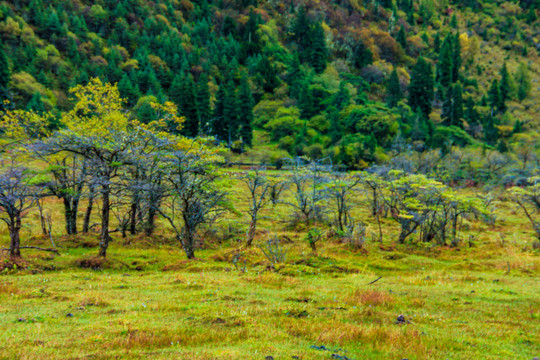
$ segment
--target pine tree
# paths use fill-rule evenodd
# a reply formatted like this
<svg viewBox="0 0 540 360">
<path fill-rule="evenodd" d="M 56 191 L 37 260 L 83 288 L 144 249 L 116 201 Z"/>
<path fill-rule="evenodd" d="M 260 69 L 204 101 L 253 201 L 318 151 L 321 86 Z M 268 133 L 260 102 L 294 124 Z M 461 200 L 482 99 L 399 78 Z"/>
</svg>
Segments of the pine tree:
<svg viewBox="0 0 540 360">
<path fill-rule="evenodd" d="M 496 109 L 500 110 L 502 102 L 501 99 L 499 87 L 499 83 L 497 79 L 494 79 L 488 92 L 488 99 L 492 112 Z"/>
<path fill-rule="evenodd" d="M 515 76 L 518 85 L 517 94 L 519 100 L 522 101 L 529 95 L 531 88 L 531 81 L 527 66 L 525 64 L 521 63 L 518 68 L 518 70 Z"/>
<path fill-rule="evenodd" d="M 262 46 L 260 36 L 258 31 L 259 27 L 259 19 L 255 13 L 253 12 L 253 8 L 250 8 L 248 20 L 242 32 L 243 36 L 242 35 L 243 42 L 242 42 L 244 58 L 260 53 Z"/>
<path fill-rule="evenodd" d="M 472 96 L 470 96 L 466 99 L 465 104 L 465 110 L 464 117 L 467 121 L 469 125 L 474 125 L 478 123 L 479 121 L 479 115 L 475 107 L 475 102 Z"/>
<path fill-rule="evenodd" d="M 399 32 L 397 34 L 397 41 L 406 52 L 408 46 L 407 41 L 405 30 L 403 24 L 400 28 Z"/>
<path fill-rule="evenodd" d="M 300 54 L 304 54 L 305 50 L 308 50 L 309 45 L 311 38 L 311 28 L 312 30 L 311 21 L 307 16 L 306 8 L 302 5 L 298 10 L 291 30 L 293 34 L 292 39 L 296 42 Z M 304 60 L 304 58 L 301 59 Z"/>
<path fill-rule="evenodd" d="M 278 87 L 280 82 L 277 76 L 277 71 L 275 67 L 267 57 L 263 55 L 257 65 L 257 71 L 256 78 L 259 84 L 265 92 L 272 93 L 276 87 Z"/>
<path fill-rule="evenodd" d="M 311 32 L 311 45 L 309 49 L 309 61 L 310 65 L 314 68 L 316 73 L 322 73 L 326 68 L 326 64 L 328 53 L 326 45 L 325 36 L 324 31 L 320 22 L 316 22 Z"/>
<path fill-rule="evenodd" d="M 360 39 L 354 48 L 353 53 L 353 64 L 357 69 L 361 69 L 366 66 L 373 62 L 373 55 L 370 49 L 366 47 L 362 40 Z"/>
<path fill-rule="evenodd" d="M 330 98 L 329 105 L 338 111 L 341 111 L 351 103 L 351 98 L 350 93 L 347 87 L 346 86 L 346 82 L 342 81 L 341 81 L 339 85 L 339 88 L 337 92 Z"/>
<path fill-rule="evenodd" d="M 225 88 L 225 84 L 221 83 L 219 87 L 216 96 L 216 100 L 214 109 L 212 114 L 210 134 L 215 136 L 218 140 L 222 141 L 227 140 L 227 136 L 226 123 L 224 112 L 225 104 L 227 100 L 227 97 Z"/>
<path fill-rule="evenodd" d="M 452 17 L 450 21 L 450 25 L 453 29 L 457 29 L 458 27 L 458 22 L 455 12 L 452 16 Z"/>
<path fill-rule="evenodd" d="M 212 126 L 212 134 L 216 136 L 219 140 L 227 142 L 231 147 L 233 141 L 237 139 L 238 133 L 238 121 L 237 102 L 234 84 L 231 79 L 220 85 L 216 97 L 216 105 L 213 113 Z"/>
<path fill-rule="evenodd" d="M 199 118 L 198 111 L 195 88 L 195 84 L 190 73 L 182 78 L 182 91 L 184 95 L 179 105 L 178 109 L 181 115 L 185 117 L 186 119 L 183 125 L 182 133 L 189 137 L 194 137 L 198 135 L 199 129 Z"/>
<path fill-rule="evenodd" d="M 199 126 L 199 117 L 197 109 L 197 102 L 195 92 L 195 86 L 192 78 L 190 74 L 182 76 L 176 75 L 169 90 L 169 94 L 170 100 L 176 104 L 178 109 L 178 114 L 185 117 L 185 121 L 183 125 L 182 132 L 185 136 L 194 137 L 198 134 Z"/>
<path fill-rule="evenodd" d="M 403 96 L 399 79 L 395 66 L 387 83 L 386 90 L 386 102 L 389 107 L 395 107 L 399 101 L 403 98 Z"/>
<path fill-rule="evenodd" d="M 440 42 L 440 36 L 439 32 L 437 32 L 434 37 L 433 44 L 435 53 L 438 53 L 440 50 L 441 43 Z"/>
<path fill-rule="evenodd" d="M 446 94 L 444 104 L 443 102 L 442 116 L 444 125 L 449 126 L 457 126 L 462 127 L 463 109 L 463 102 L 461 85 L 457 83 L 451 86 L 448 90 L 448 94 Z"/>
<path fill-rule="evenodd" d="M 238 93 L 238 97 L 237 101 L 238 107 L 238 122 L 240 127 L 239 131 L 239 135 L 242 139 L 243 143 L 248 146 L 252 145 L 253 134 L 253 130 L 252 125 L 254 117 L 253 113 L 254 103 L 251 90 L 248 79 L 247 75 L 244 75 L 241 82 Z"/>
<path fill-rule="evenodd" d="M 121 97 L 127 100 L 127 104 L 130 106 L 134 106 L 141 95 L 139 89 L 135 86 L 134 86 L 128 74 L 124 74 L 118 84 L 118 89 Z"/>
<path fill-rule="evenodd" d="M 238 140 L 239 125 L 238 120 L 238 106 L 234 83 L 231 79 L 226 83 L 225 90 L 225 103 L 223 109 L 223 117 L 224 117 L 226 133 L 229 146 L 231 146 L 233 141 Z"/>
<path fill-rule="evenodd" d="M 445 37 L 439 54 L 439 58 L 437 66 L 437 79 L 441 86 L 446 90 L 452 82 L 453 78 L 453 36 L 450 34 Z"/>
<path fill-rule="evenodd" d="M 26 110 L 31 111 L 33 111 L 39 114 L 42 114 L 46 112 L 46 109 L 44 103 L 43 103 L 41 94 L 39 92 L 35 92 L 31 99 L 28 103 L 26 107 Z"/>
<path fill-rule="evenodd" d="M 502 67 L 500 72 L 501 78 L 499 85 L 499 92 L 500 100 L 501 104 L 507 104 L 506 103 L 510 98 L 510 81 L 511 83 L 510 75 L 508 71 L 506 63 L 504 63 Z M 506 109 L 506 105 L 502 106 Z"/>
<path fill-rule="evenodd" d="M 286 77 L 286 81 L 289 86 L 289 96 L 298 99 L 300 92 L 301 86 L 301 82 L 304 77 L 303 71 L 300 66 L 300 61 L 298 53 L 295 53 L 293 56 L 291 61 L 289 65 Z"/>
<path fill-rule="evenodd" d="M 3 101 L 9 99 L 8 87 L 11 77 L 11 72 L 8 60 L 4 50 L 4 45 L 2 41 L 0 41 L 0 110 L 4 108 Z"/>
<path fill-rule="evenodd" d="M 201 131 L 206 134 L 210 125 L 212 114 L 210 103 L 210 94 L 208 86 L 209 79 L 204 72 L 199 79 L 197 86 L 196 101 L 198 106 L 199 124 Z"/>
<path fill-rule="evenodd" d="M 432 103 L 434 95 L 433 73 L 431 64 L 422 57 L 419 57 L 412 71 L 411 80 L 409 87 L 409 91 L 408 102 L 410 107 L 415 111 L 419 111 L 423 114 L 425 118 L 428 118 L 432 108 Z"/>
<path fill-rule="evenodd" d="M 459 73 L 461 66 L 462 61 L 461 58 L 461 46 L 459 38 L 459 33 L 456 33 L 453 37 L 452 60 L 452 82 L 454 83 L 458 81 L 459 79 Z"/>
</svg>

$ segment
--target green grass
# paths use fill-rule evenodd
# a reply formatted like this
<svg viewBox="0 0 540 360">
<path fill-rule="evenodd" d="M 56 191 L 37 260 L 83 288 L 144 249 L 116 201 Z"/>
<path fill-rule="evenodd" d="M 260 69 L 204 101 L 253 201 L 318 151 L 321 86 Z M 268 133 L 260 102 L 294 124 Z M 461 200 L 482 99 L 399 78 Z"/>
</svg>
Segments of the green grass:
<svg viewBox="0 0 540 360">
<path fill-rule="evenodd" d="M 329 359 L 335 353 L 354 359 L 472 359 L 531 358 L 539 353 L 540 294 L 537 273 L 539 263 L 537 255 L 526 252 L 507 255 L 504 250 L 486 245 L 482 248 L 423 250 L 415 248 L 381 248 L 375 244 L 367 246 L 367 253 L 350 253 L 343 244 L 326 243 L 317 256 L 308 253 L 305 244 L 299 242 L 288 245 L 290 253 L 287 264 L 278 266 L 277 272 L 267 271 L 265 262 L 256 249 L 248 250 L 246 272 L 238 271 L 226 260 L 231 248 L 200 251 L 198 261 L 185 261 L 179 249 L 166 245 L 151 249 L 134 244 L 126 248 L 116 241 L 111 248 L 111 258 L 102 270 L 79 269 L 74 265 L 77 259 L 95 253 L 95 249 L 64 249 L 59 256 L 26 252 L 30 267 L 24 271 L 11 271 L 0 278 L 0 344 L 0 357 L 8 359 L 124 358 L 261 359 L 271 354 L 276 359 Z M 401 313 L 411 322 L 401 325 L 394 322 Z M 333 351 L 312 349 L 314 345 L 327 347 Z M 380 280 L 373 284 L 367 284 L 380 276 Z"/>
<path fill-rule="evenodd" d="M 207 242 L 194 261 L 188 261 L 164 223 L 153 238 L 138 236 L 123 239 L 116 233 L 109 250 L 109 258 L 95 270 L 79 268 L 81 259 L 95 261 L 92 256 L 97 254 L 97 234 L 68 238 L 62 236 L 63 226 L 60 202 L 50 199 L 47 206 L 54 219 L 54 240 L 61 247 L 59 255 L 23 249 L 24 265 L 15 270 L 3 270 L 0 281 L 0 359 L 264 359 L 267 355 L 279 359 L 330 359 L 336 354 L 352 359 L 529 359 L 540 354 L 540 314 L 539 253 L 532 250 L 532 230 L 510 203 L 499 203 L 500 221 L 493 229 L 480 222 L 467 223 L 465 235 L 477 235 L 472 247 L 464 243 L 458 248 L 394 245 L 398 229 L 391 219 L 383 219 L 384 245 L 368 241 L 362 251 L 352 251 L 347 245 L 331 239 L 319 241 L 317 254 L 312 254 L 302 232 L 289 229 L 285 221 L 290 210 L 282 206 L 265 209 L 256 243 L 261 243 L 268 233 L 286 234 L 293 242 L 287 245 L 288 258 L 273 271 L 257 246 L 245 251 L 238 270 L 231 261 L 232 255 L 241 248 L 246 219 L 232 216 L 216 226 L 222 239 L 224 232 L 232 236 L 229 240 Z M 39 235 L 37 213 L 30 212 L 22 236 L 24 245 L 49 246 L 49 240 Z M 376 228 L 363 206 L 358 206 L 354 216 L 366 220 L 370 239 Z M 231 186 L 232 198 L 241 199 L 242 188 Z M 6 228 L 1 227 L 0 237 L 4 248 L 8 242 Z M 395 324 L 402 313 L 409 323 Z M 245 203 L 236 201 L 240 210 Z M 503 234 L 505 242 L 501 243 L 499 233 Z M 314 349 L 323 346 L 329 350 Z"/>
</svg>

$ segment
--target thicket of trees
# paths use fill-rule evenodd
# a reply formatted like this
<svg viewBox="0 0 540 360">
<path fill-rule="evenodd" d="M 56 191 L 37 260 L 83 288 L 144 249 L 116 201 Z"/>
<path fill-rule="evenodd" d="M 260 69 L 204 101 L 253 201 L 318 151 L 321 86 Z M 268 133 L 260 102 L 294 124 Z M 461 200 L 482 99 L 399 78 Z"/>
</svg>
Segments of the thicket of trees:
<svg viewBox="0 0 540 360">
<path fill-rule="evenodd" d="M 6 138 L 5 157 L 0 174 L 0 218 L 8 227 L 11 241 L 9 251 L 12 257 L 21 257 L 20 232 L 25 214 L 45 197 L 56 197 L 62 200 L 66 235 L 78 234 L 79 204 L 83 201 L 87 206 L 83 219 L 83 232 L 99 231 L 99 257 L 106 257 L 112 233 L 153 235 L 158 215 L 168 225 L 189 259 L 194 258 L 196 249 L 204 239 L 200 229 L 213 223 L 227 212 L 237 215 L 242 210 L 235 208 L 222 183 L 223 172 L 218 170 L 222 149 L 210 138 L 193 139 L 168 132 L 171 126 L 181 129 L 187 118 L 177 116 L 176 106 L 170 102 L 149 104 L 157 117 L 147 124 L 130 117 L 116 86 L 93 79 L 86 85 L 73 88 L 74 107 L 59 118 L 62 128 L 51 133 L 45 128 L 50 114 L 40 115 L 34 111 L 6 110 L 3 115 L 2 129 Z M 245 242 L 248 247 L 253 244 L 262 208 L 279 203 L 291 208 L 289 221 L 293 227 L 307 227 L 310 247 L 315 251 L 322 234 L 318 227 L 328 226 L 334 235 L 360 247 L 366 238 L 366 227 L 353 214 L 354 208 L 365 205 L 378 224 L 378 233 L 373 238 L 382 242 L 381 218 L 393 218 L 399 226 L 398 242 L 416 241 L 458 246 L 463 239 L 460 232 L 464 220 L 494 222 L 492 203 L 479 195 L 463 195 L 442 182 L 418 173 L 421 165 L 434 170 L 428 163 L 434 159 L 401 159 L 401 170 L 384 167 L 372 169 L 368 172 L 345 172 L 331 163 L 295 158 L 284 162 L 287 176 L 270 175 L 262 168 L 249 171 L 238 180 L 246 184 L 249 221 Z M 537 215 L 540 210 L 539 177 L 531 177 L 522 186 L 510 189 L 509 198 L 517 204 L 540 237 Z M 493 168 L 485 168 L 495 175 L 505 166 L 495 158 Z M 94 203 L 99 203 L 98 224 L 91 223 Z M 458 162 L 462 162 L 458 152 L 451 152 Z M 453 170 L 450 163 L 440 174 Z"/>
</svg>

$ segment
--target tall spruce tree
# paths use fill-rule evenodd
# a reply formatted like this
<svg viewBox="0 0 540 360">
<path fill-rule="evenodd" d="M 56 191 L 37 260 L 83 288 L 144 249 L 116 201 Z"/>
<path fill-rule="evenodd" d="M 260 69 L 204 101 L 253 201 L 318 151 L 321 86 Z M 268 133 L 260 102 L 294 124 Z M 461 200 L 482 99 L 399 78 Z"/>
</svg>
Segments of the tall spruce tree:
<svg viewBox="0 0 540 360">
<path fill-rule="evenodd" d="M 457 126 L 462 127 L 462 119 L 464 115 L 463 110 L 463 104 L 462 89 L 460 83 L 456 83 L 447 90 L 449 93 L 445 96 L 445 100 L 443 104 L 442 115 L 443 120 L 443 124 L 447 126 Z"/>
<path fill-rule="evenodd" d="M 204 72 L 200 77 L 197 84 L 196 99 L 198 109 L 199 123 L 200 131 L 207 135 L 210 124 L 210 121 L 212 117 L 212 113 L 210 101 L 210 94 L 208 84 L 209 80 L 207 75 Z"/>
<path fill-rule="evenodd" d="M 320 21 L 317 21 L 314 25 L 311 34 L 311 45 L 309 49 L 309 63 L 314 69 L 316 73 L 322 73 L 326 68 L 326 64 L 327 60 L 328 52 L 326 45 L 325 35 Z"/>
<path fill-rule="evenodd" d="M 356 44 L 353 50 L 353 64 L 357 69 L 361 69 L 366 66 L 373 62 L 373 55 L 371 51 L 364 43 L 360 38 Z"/>
<path fill-rule="evenodd" d="M 225 115 L 225 105 L 228 100 L 228 97 L 226 93 L 226 85 L 223 83 L 219 85 L 218 90 L 216 94 L 216 100 L 212 115 L 210 130 L 210 134 L 215 136 L 218 140 L 223 141 L 227 141 L 227 131 Z"/>
<path fill-rule="evenodd" d="M 417 62 L 412 71 L 411 80 L 409 87 L 409 91 L 408 102 L 410 107 L 415 111 L 419 111 L 423 114 L 425 118 L 428 118 L 432 108 L 432 103 L 434 95 L 434 91 L 433 72 L 431 64 L 422 57 L 420 56 L 417 61 Z"/>
<path fill-rule="evenodd" d="M 506 62 L 505 62 L 502 67 L 500 72 L 501 78 L 499 85 L 499 90 L 500 102 L 506 104 L 506 103 L 510 98 L 510 81 L 511 83 L 510 75 L 507 68 Z M 503 107 L 506 108 L 506 106 Z"/>
<path fill-rule="evenodd" d="M 237 105 L 238 103 L 238 123 L 240 128 L 239 131 L 239 137 L 241 137 L 244 144 L 248 146 L 252 146 L 253 133 L 253 129 L 252 125 L 254 117 L 253 113 L 254 103 L 252 94 L 247 75 L 245 73 L 242 78 L 240 86 L 238 92 Z"/>
<path fill-rule="evenodd" d="M 438 59 L 437 68 L 437 79 L 442 88 L 443 88 L 445 92 L 453 81 L 453 38 L 454 38 L 452 34 L 448 34 L 445 38 L 441 46 Z"/>
<path fill-rule="evenodd" d="M 488 99 L 490 107 L 492 112 L 496 110 L 500 110 L 502 102 L 501 103 L 501 98 L 499 90 L 499 83 L 497 79 L 494 79 L 491 84 L 490 88 L 488 92 Z"/>
<path fill-rule="evenodd" d="M 461 56 L 461 46 L 459 38 L 459 33 L 457 33 L 453 36 L 452 57 L 452 82 L 454 83 L 458 81 L 459 81 L 459 73 L 461 66 L 462 61 Z"/>
<path fill-rule="evenodd" d="M 399 101 L 404 97 L 402 93 L 399 78 L 395 66 L 386 85 L 386 102 L 389 107 L 395 107 Z"/>
<path fill-rule="evenodd" d="M 6 55 L 3 42 L 0 39 L 0 111 L 4 106 L 3 101 L 9 99 L 8 85 L 11 79 L 11 72 L 7 56 Z"/>
<path fill-rule="evenodd" d="M 397 37 L 396 39 L 397 41 L 406 52 L 408 46 L 407 41 L 405 30 L 403 24 L 400 28 L 399 32 L 397 33 Z"/>
<path fill-rule="evenodd" d="M 294 53 L 292 57 L 288 69 L 286 76 L 286 81 L 289 86 L 289 95 L 290 97 L 298 99 L 300 93 L 301 87 L 301 82 L 304 77 L 303 71 L 302 71 L 299 57 L 298 53 Z"/>
</svg>

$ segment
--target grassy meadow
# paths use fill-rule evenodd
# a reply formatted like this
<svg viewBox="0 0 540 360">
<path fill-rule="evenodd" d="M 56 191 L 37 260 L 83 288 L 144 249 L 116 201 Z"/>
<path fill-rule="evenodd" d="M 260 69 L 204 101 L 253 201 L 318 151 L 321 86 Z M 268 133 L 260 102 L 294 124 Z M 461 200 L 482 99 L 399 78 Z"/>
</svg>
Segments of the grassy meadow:
<svg viewBox="0 0 540 360">
<path fill-rule="evenodd" d="M 474 237 L 455 248 L 415 244 L 399 245 L 395 243 L 399 226 L 391 219 L 383 219 L 383 244 L 374 241 L 375 221 L 368 215 L 363 196 L 359 193 L 354 216 L 368 225 L 367 241 L 362 249 L 353 251 L 348 245 L 333 239 L 323 239 L 317 243 L 318 251 L 314 254 L 305 240 L 305 229 L 293 230 L 286 224 L 291 210 L 282 204 L 264 209 L 255 244 L 261 244 L 273 232 L 287 239 L 282 245 L 287 251 L 286 260 L 272 269 L 258 246 L 243 250 L 247 218 L 231 215 L 217 223 L 193 261 L 188 261 L 165 224 L 161 222 L 155 237 L 147 238 L 141 235 L 123 238 L 115 232 L 107 261 L 96 260 L 98 234 L 79 235 L 71 238 L 64 236 L 61 203 L 53 198 L 45 201 L 53 219 L 53 238 L 60 254 L 23 249 L 23 262 L 13 269 L 7 257 L 2 258 L 0 287 L 0 359 L 363 359 L 531 359 L 540 354 L 540 312 L 539 253 L 532 250 L 533 235 L 528 223 L 510 202 L 497 203 L 498 221 L 494 227 L 475 221 L 465 224 L 463 238 Z M 37 209 L 26 215 L 21 246 L 50 246 L 50 239 L 41 235 Z M 231 175 L 228 185 L 237 210 L 246 208 L 245 191 Z M 2 248 L 8 246 L 7 228 L 1 227 Z M 242 254 L 234 264 L 232 259 L 240 250 Z M 399 315 L 404 315 L 404 321 L 396 321 Z"/>
</svg>

